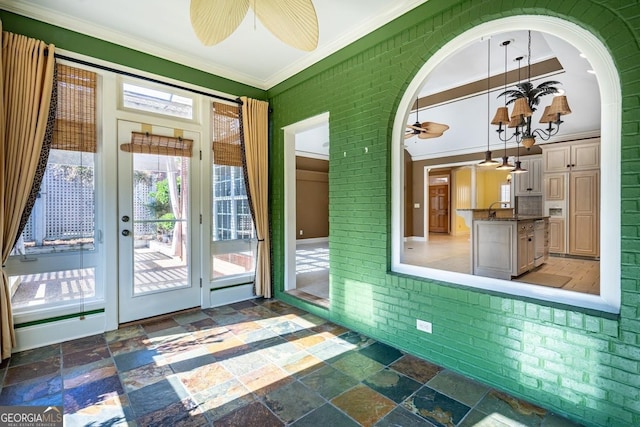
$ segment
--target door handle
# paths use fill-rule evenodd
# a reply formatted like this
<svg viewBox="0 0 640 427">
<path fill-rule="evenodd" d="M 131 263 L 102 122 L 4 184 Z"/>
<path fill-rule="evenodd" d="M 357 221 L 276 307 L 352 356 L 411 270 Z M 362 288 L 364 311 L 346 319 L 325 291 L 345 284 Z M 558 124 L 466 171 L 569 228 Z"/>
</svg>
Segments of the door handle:
<svg viewBox="0 0 640 427">
<path fill-rule="evenodd" d="M 122 230 L 121 234 L 124 236 L 128 236 L 130 235 L 130 231 L 126 229 L 124 230 Z"/>
</svg>

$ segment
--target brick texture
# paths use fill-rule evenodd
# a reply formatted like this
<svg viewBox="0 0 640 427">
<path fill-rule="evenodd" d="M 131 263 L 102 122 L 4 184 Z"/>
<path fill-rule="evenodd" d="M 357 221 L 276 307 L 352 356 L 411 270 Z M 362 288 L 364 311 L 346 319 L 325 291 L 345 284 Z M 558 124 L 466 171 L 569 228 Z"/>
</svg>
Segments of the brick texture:
<svg viewBox="0 0 640 427">
<path fill-rule="evenodd" d="M 399 20 L 403 26 L 386 25 L 367 39 L 339 53 L 341 60 L 328 58 L 324 63 L 298 74 L 293 82 L 270 91 L 273 137 L 271 153 L 274 272 L 278 297 L 412 353 L 534 402 L 588 425 L 640 425 L 640 205 L 640 3 L 633 1 L 570 0 L 555 3 L 547 0 L 509 1 L 447 1 L 431 0 Z M 621 267 L 622 309 L 619 318 L 602 317 L 596 314 L 498 296 L 430 280 L 401 276 L 390 272 L 391 130 L 396 110 L 409 82 L 430 56 L 451 39 L 478 24 L 496 18 L 522 14 L 542 14 L 563 18 L 593 32 L 608 48 L 618 69 L 622 89 L 623 111 L 621 165 Z M 330 112 L 330 225 L 332 309 L 323 312 L 283 293 L 284 244 L 283 127 L 326 111 Z M 416 317 L 433 322 L 434 334 L 423 334 L 415 329 Z"/>
</svg>

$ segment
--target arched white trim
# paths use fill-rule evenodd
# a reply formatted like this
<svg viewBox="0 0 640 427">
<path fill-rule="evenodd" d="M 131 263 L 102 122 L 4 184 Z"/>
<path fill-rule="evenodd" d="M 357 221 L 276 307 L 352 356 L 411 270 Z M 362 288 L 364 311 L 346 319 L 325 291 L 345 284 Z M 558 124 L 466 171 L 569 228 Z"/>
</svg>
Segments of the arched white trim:
<svg viewBox="0 0 640 427">
<path fill-rule="evenodd" d="M 534 15 L 523 15 L 499 19 L 481 24 L 453 39 L 434 54 L 418 72 L 403 96 L 394 120 L 392 142 L 392 271 L 477 288 L 613 313 L 619 313 L 621 296 L 620 279 L 620 238 L 621 234 L 620 211 L 621 95 L 620 81 L 613 60 L 604 45 L 592 34 L 580 26 L 555 17 Z M 586 56 L 597 76 L 601 99 L 601 170 L 600 215 L 601 254 L 600 265 L 600 295 L 591 295 L 527 284 L 420 267 L 401 263 L 400 259 L 403 237 L 402 192 L 403 184 L 403 134 L 411 106 L 423 83 L 432 71 L 449 56 L 463 47 L 484 37 L 505 32 L 528 29 L 552 34 L 570 43 Z"/>
</svg>

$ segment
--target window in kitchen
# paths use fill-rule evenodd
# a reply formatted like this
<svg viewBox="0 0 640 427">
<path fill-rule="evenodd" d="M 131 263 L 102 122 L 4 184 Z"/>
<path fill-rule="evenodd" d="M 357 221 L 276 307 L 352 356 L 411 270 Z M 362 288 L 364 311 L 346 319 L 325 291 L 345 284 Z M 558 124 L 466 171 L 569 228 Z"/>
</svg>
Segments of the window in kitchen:
<svg viewBox="0 0 640 427">
<path fill-rule="evenodd" d="M 481 25 L 451 41 L 430 58 L 414 79 L 404 96 L 394 124 L 394 146 L 403 148 L 393 152 L 392 169 L 392 271 L 524 297 L 615 313 L 620 310 L 620 223 L 619 170 L 621 101 L 619 80 L 613 62 L 606 49 L 595 36 L 583 29 L 556 18 L 538 16 L 525 19 L 513 17 Z M 549 215 L 555 208 L 547 203 L 543 154 L 545 141 L 538 140 L 530 151 L 520 146 L 519 159 L 530 172 L 519 175 L 541 183 L 537 186 L 523 180 L 520 186 L 515 186 L 515 178 L 505 186 L 506 177 L 478 166 L 487 151 L 487 137 L 494 158 L 498 160 L 505 155 L 512 164 L 518 155 L 516 144 L 499 141 L 490 123 L 493 112 L 505 102 L 498 95 L 505 89 L 501 82 L 487 90 L 487 66 L 497 82 L 504 81 L 504 59 L 487 63 L 487 42 L 503 56 L 499 42 L 509 38 L 517 48 L 519 40 L 527 40 L 528 28 L 532 28 L 533 45 L 546 46 L 531 62 L 535 64 L 558 55 L 559 69 L 530 79 L 535 86 L 541 80 L 559 80 L 568 97 L 574 112 L 564 122 L 559 134 L 550 144 L 587 136 L 593 137 L 586 145 L 598 143 L 600 166 L 593 179 L 580 181 L 591 185 L 588 196 L 599 204 L 599 221 L 594 221 L 595 233 L 608 237 L 600 242 L 599 255 L 589 259 L 563 256 L 563 262 L 580 264 L 576 271 L 586 272 L 581 263 L 590 265 L 597 282 L 596 292 L 582 291 L 576 288 L 576 278 L 563 267 L 546 271 L 554 262 L 540 263 L 539 255 L 546 250 L 534 241 L 546 239 L 535 220 Z M 449 213 L 451 233 L 429 233 L 429 171 L 451 170 Z M 419 121 L 446 123 L 450 129 L 438 138 L 418 139 L 413 145 L 404 138 L 406 125 L 415 122 L 415 97 L 420 98 Z M 413 164 L 413 200 L 404 201 L 404 150 L 409 151 Z M 451 94 L 457 82 L 479 82 L 478 89 L 464 96 L 454 95 L 443 102 L 441 95 Z M 485 274 L 478 266 L 477 259 L 481 265 L 506 262 L 514 268 L 503 275 Z M 404 208 L 422 206 L 422 210 L 412 209 L 413 236 L 404 237 Z M 470 57 L 477 58 L 478 68 L 456 65 L 456 60 L 468 65 Z M 520 258 L 533 261 L 521 270 Z M 533 280 L 530 273 L 544 273 Z M 558 227 L 551 217 L 549 227 Z M 517 65 L 509 65 L 509 71 L 517 70 Z M 595 75 L 587 73 L 587 69 L 597 70 Z M 504 242 L 492 247 L 490 242 Z M 512 207 L 505 203 L 516 200 Z"/>
</svg>

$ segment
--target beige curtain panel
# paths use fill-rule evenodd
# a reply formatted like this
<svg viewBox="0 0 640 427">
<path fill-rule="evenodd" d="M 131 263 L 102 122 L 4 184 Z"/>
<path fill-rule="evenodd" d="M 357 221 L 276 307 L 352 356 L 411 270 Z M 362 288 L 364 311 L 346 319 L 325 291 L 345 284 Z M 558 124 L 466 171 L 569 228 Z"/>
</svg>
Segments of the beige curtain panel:
<svg viewBox="0 0 640 427">
<path fill-rule="evenodd" d="M 243 152 L 246 165 L 247 189 L 250 205 L 252 212 L 258 240 L 255 282 L 255 295 L 267 298 L 272 298 L 270 243 L 268 203 L 268 102 L 241 97 L 242 105 L 241 111 L 243 144 L 244 148 Z"/>
<path fill-rule="evenodd" d="M 120 145 L 120 149 L 126 152 L 142 154 L 152 154 L 185 157 L 191 158 L 192 154 L 193 140 L 176 137 L 166 136 L 140 132 L 131 132 L 131 143 L 125 143 Z"/>
<path fill-rule="evenodd" d="M 213 102 L 213 141 L 212 145 L 213 153 L 213 160 L 214 164 L 219 165 L 242 167 L 242 156 L 240 136 L 240 122 L 239 117 L 241 108 L 237 105 L 231 105 L 217 102 Z"/>
<path fill-rule="evenodd" d="M 97 145 L 96 126 L 96 95 L 97 73 L 57 63 L 57 95 L 59 108 L 57 110 L 52 145 L 52 149 L 88 152 L 95 153 Z"/>
<path fill-rule="evenodd" d="M 54 56 L 54 46 L 37 40 L 2 31 L 2 68 L 0 110 L 0 208 L 0 226 L 2 230 L 0 237 L 0 244 L 2 248 L 2 265 L 6 262 L 15 240 L 22 214 L 27 202 L 38 164 L 45 134 L 51 98 L 55 63 Z M 8 277 L 2 268 L 2 283 L 0 289 L 0 342 L 2 359 L 10 357 L 12 348 L 15 344 Z"/>
</svg>

